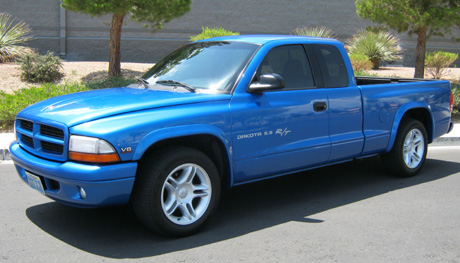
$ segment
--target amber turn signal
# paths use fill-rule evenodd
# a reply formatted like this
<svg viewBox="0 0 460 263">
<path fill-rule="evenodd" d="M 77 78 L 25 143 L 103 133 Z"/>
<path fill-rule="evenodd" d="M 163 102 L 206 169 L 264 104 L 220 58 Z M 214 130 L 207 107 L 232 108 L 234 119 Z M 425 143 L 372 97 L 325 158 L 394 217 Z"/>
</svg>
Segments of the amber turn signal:
<svg viewBox="0 0 460 263">
<path fill-rule="evenodd" d="M 95 154 L 85 153 L 73 152 L 69 152 L 69 159 L 76 161 L 94 163 L 111 163 L 120 161 L 118 154 L 114 153 L 106 154 Z"/>
</svg>

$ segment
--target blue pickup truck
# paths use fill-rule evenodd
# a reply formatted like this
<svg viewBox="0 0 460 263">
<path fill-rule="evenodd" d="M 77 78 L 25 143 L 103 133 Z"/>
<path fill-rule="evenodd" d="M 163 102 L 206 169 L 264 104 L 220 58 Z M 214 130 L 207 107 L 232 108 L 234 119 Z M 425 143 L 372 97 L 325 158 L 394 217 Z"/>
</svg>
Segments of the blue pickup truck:
<svg viewBox="0 0 460 263">
<path fill-rule="evenodd" d="M 388 171 L 401 176 L 414 176 L 422 167 L 426 157 L 428 143 L 451 130 L 452 93 L 449 82 L 432 80 L 355 77 L 345 49 L 339 41 L 321 38 L 272 35 L 249 35 L 215 38 L 188 44 L 171 53 L 149 70 L 137 84 L 119 88 L 95 90 L 52 98 L 30 106 L 19 113 L 15 122 L 16 141 L 11 144 L 10 151 L 19 176 L 33 188 L 50 198 L 67 205 L 88 208 L 131 203 L 137 216 L 148 228 L 171 236 L 183 236 L 197 232 L 216 208 L 222 189 L 260 180 L 379 154 Z"/>
</svg>

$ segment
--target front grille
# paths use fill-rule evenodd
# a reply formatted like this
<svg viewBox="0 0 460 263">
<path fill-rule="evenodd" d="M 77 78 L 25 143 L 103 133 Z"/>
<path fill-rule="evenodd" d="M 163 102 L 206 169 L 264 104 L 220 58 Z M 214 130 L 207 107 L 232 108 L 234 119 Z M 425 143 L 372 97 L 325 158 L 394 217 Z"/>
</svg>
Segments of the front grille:
<svg viewBox="0 0 460 263">
<path fill-rule="evenodd" d="M 59 155 L 63 153 L 63 145 L 61 145 L 44 141 L 41 141 L 41 145 L 43 150 L 47 152 L 58 154 L 60 154 Z"/>
<path fill-rule="evenodd" d="M 20 145 L 26 149 L 31 153 L 44 158 L 59 161 L 65 161 L 67 157 L 66 151 L 68 143 L 68 135 L 67 126 L 60 124 L 54 124 L 50 125 L 20 118 L 18 118 L 16 127 L 17 137 Z"/>
<path fill-rule="evenodd" d="M 24 120 L 21 120 L 21 128 L 23 128 L 25 130 L 29 131 L 33 131 L 33 122 Z"/>
<path fill-rule="evenodd" d="M 30 137 L 25 135 L 22 135 L 21 138 L 24 143 L 28 145 L 28 146 L 33 148 L 34 146 L 33 138 Z"/>
<path fill-rule="evenodd" d="M 64 134 L 63 130 L 53 127 L 46 125 L 41 125 L 40 128 L 40 133 L 43 135 L 55 138 L 62 139 L 64 138 Z"/>
</svg>

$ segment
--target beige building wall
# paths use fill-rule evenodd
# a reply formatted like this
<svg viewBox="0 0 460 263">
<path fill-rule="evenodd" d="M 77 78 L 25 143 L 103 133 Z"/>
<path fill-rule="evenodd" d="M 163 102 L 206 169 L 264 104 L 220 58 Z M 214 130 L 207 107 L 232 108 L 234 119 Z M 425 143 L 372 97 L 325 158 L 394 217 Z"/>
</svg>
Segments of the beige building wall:
<svg viewBox="0 0 460 263">
<path fill-rule="evenodd" d="M 360 19 L 356 13 L 355 0 L 332 0 L 324 1 L 302 0 L 266 0 L 262 1 L 250 0 L 246 1 L 236 0 L 217 1 L 213 0 L 193 0 L 191 11 L 181 17 L 177 18 L 165 25 L 164 29 L 152 34 L 149 28 L 145 28 L 139 23 L 135 23 L 127 18 L 122 30 L 122 62 L 156 62 L 167 53 L 182 45 L 187 43 L 190 36 L 200 33 L 203 26 L 220 27 L 245 34 L 290 34 L 296 27 L 313 26 L 325 26 L 333 30 L 341 41 L 345 41 L 360 28 L 364 28 L 372 24 L 368 21 Z M 6 12 L 29 24 L 34 32 L 35 39 L 28 44 L 43 53 L 49 50 L 69 60 L 79 60 L 104 61 L 108 60 L 108 45 L 110 16 L 92 17 L 88 15 L 76 13 L 62 9 L 58 0 L 0 0 L 0 12 Z M 414 66 L 416 41 L 415 36 L 399 35 L 404 52 L 404 60 L 396 63 L 407 66 Z M 439 50 L 460 53 L 460 43 L 452 41 L 450 37 L 445 38 L 433 37 L 427 42 L 428 51 Z"/>
</svg>

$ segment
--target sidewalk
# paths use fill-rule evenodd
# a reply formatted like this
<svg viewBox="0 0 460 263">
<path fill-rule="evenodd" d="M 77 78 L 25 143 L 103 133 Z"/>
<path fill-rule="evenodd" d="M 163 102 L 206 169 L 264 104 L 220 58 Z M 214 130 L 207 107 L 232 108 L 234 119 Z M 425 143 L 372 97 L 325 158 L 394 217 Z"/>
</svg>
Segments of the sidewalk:
<svg viewBox="0 0 460 263">
<path fill-rule="evenodd" d="M 450 133 L 436 139 L 431 145 L 434 146 L 460 146 L 460 123 L 455 123 L 454 128 Z M 11 160 L 8 149 L 9 146 L 12 141 L 16 139 L 13 133 L 0 133 L 0 161 L 7 160 Z"/>
</svg>

